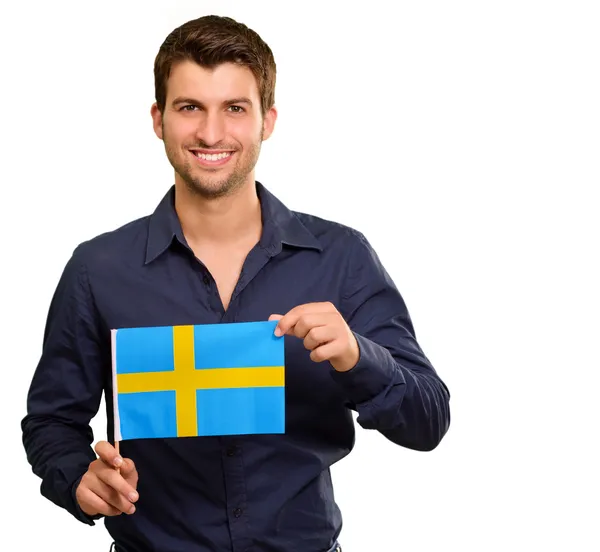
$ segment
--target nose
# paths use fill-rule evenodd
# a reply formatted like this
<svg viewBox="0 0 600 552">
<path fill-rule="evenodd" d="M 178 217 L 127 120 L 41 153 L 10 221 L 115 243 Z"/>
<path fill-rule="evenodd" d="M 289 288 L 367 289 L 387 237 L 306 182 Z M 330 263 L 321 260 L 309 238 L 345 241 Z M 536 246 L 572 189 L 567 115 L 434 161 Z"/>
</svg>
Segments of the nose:
<svg viewBox="0 0 600 552">
<path fill-rule="evenodd" d="M 211 147 L 223 140 L 225 136 L 225 122 L 222 114 L 213 112 L 207 114 L 200 123 L 197 130 L 197 137 L 205 143 L 207 147 Z"/>
</svg>

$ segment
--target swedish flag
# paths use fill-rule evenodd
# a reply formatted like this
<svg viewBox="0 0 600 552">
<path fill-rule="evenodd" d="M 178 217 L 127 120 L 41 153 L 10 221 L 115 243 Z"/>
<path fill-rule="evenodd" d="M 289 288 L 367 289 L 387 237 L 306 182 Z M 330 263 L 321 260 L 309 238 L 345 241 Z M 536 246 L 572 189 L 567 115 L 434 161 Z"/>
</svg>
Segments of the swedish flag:
<svg viewBox="0 0 600 552">
<path fill-rule="evenodd" d="M 115 422 L 115 440 L 245 434 L 285 433 L 284 340 L 273 334 L 277 321 L 222 324 L 128 328 L 112 330 L 113 391 Z"/>
</svg>

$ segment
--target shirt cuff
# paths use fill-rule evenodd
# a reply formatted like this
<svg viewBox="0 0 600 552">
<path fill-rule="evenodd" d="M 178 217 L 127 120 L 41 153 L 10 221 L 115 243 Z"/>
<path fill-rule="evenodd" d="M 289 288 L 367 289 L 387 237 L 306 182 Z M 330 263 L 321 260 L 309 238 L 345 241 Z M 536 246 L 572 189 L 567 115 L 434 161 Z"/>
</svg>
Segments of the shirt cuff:
<svg viewBox="0 0 600 552">
<path fill-rule="evenodd" d="M 395 385 L 402 385 L 406 383 L 404 376 L 399 369 L 390 352 L 385 348 L 358 334 L 353 332 L 359 346 L 359 360 L 353 368 L 345 372 L 332 371 L 332 377 L 345 391 L 347 396 L 356 406 L 375 399 Z"/>
<path fill-rule="evenodd" d="M 100 519 L 104 516 L 102 514 L 98 514 L 94 516 L 90 516 L 83 511 L 79 505 L 76 495 L 77 488 L 80 483 L 83 476 L 82 474 L 75 482 L 72 487 L 71 495 L 73 502 L 73 508 L 72 513 L 78 520 L 91 526 L 95 526 L 95 521 Z"/>
</svg>

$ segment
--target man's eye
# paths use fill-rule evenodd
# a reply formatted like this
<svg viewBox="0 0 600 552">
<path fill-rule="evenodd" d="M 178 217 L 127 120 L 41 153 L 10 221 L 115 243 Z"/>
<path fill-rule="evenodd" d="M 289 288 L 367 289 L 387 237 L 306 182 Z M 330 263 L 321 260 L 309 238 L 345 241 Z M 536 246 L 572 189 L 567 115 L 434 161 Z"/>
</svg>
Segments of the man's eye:
<svg viewBox="0 0 600 552">
<path fill-rule="evenodd" d="M 186 111 L 192 111 L 193 109 L 197 107 L 198 106 L 190 105 L 186 105 L 181 108 L 181 110 Z"/>
<path fill-rule="evenodd" d="M 228 107 L 235 113 L 240 113 L 244 111 L 244 109 L 240 106 L 235 105 Z"/>
</svg>

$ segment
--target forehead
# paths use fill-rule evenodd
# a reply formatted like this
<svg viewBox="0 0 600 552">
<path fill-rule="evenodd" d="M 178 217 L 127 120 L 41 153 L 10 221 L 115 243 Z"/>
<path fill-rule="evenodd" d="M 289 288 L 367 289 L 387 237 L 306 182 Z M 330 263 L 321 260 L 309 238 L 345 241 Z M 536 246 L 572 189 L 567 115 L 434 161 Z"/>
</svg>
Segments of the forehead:
<svg viewBox="0 0 600 552">
<path fill-rule="evenodd" d="M 233 98 L 246 96 L 258 102 L 259 94 L 256 80 L 252 72 L 246 67 L 230 63 L 224 63 L 212 68 L 205 68 L 191 61 L 186 60 L 173 65 L 167 84 L 167 103 L 178 97 L 182 96 L 196 99 L 201 102 L 206 104 L 223 102 Z"/>
</svg>

